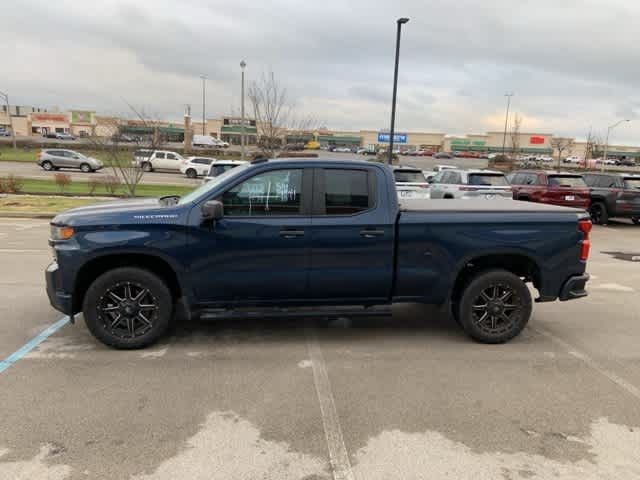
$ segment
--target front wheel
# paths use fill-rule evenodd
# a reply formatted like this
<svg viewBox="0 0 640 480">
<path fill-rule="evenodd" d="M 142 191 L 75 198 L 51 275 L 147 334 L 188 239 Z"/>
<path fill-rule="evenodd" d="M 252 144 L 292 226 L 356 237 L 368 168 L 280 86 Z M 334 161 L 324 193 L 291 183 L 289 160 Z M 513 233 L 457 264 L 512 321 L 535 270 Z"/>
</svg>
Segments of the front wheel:
<svg viewBox="0 0 640 480">
<path fill-rule="evenodd" d="M 145 172 L 150 172 L 153 170 L 152 166 L 150 162 L 144 162 L 142 165 L 142 170 Z"/>
<path fill-rule="evenodd" d="M 599 225 L 606 225 L 608 221 L 608 213 L 605 206 L 602 202 L 593 202 L 589 209 L 590 216 L 593 223 Z"/>
<path fill-rule="evenodd" d="M 83 312 L 86 325 L 95 337 L 106 345 L 119 349 L 134 349 L 146 347 L 154 343 L 167 331 L 173 312 L 173 300 L 170 290 L 160 278 L 147 270 L 134 267 L 124 267 L 111 270 L 98 277 L 90 286 L 86 293 L 83 304 Z"/>
<path fill-rule="evenodd" d="M 191 168 L 186 171 L 186 176 L 191 179 L 193 179 L 197 178 L 197 173 L 195 169 L 194 169 Z"/>
<path fill-rule="evenodd" d="M 458 305 L 458 317 L 462 326 L 467 334 L 479 342 L 491 344 L 503 343 L 518 335 L 524 328 L 528 322 L 532 312 L 532 301 L 530 292 L 525 283 L 517 276 L 510 272 L 503 270 L 487 270 L 476 275 L 468 284 L 463 292 Z"/>
<path fill-rule="evenodd" d="M 92 171 L 92 170 L 89 164 L 85 163 L 84 163 L 80 165 L 80 170 L 84 173 L 88 173 Z"/>
<path fill-rule="evenodd" d="M 53 164 L 49 161 L 44 161 L 41 166 L 46 171 L 50 171 L 54 169 L 54 168 Z"/>
</svg>

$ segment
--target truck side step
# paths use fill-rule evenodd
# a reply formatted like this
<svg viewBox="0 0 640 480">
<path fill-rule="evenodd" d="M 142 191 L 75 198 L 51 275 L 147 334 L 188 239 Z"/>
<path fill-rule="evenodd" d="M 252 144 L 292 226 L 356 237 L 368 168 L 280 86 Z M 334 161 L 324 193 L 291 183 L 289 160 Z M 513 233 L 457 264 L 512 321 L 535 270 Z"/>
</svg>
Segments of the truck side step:
<svg viewBox="0 0 640 480">
<path fill-rule="evenodd" d="M 351 317 L 387 317 L 393 315 L 390 306 L 386 305 L 384 306 L 377 306 L 365 307 L 361 306 L 335 307 L 292 307 L 288 308 L 268 307 L 251 307 L 232 309 L 204 309 L 200 311 L 200 319 L 244 319 L 267 318 L 328 318 Z"/>
</svg>

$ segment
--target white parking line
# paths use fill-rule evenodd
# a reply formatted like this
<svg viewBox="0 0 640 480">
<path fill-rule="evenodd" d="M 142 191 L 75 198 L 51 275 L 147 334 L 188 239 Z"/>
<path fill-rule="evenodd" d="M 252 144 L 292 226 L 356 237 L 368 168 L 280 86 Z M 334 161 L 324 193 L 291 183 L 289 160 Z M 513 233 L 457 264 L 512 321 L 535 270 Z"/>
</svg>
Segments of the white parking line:
<svg viewBox="0 0 640 480">
<path fill-rule="evenodd" d="M 332 471 L 334 480 L 355 480 L 344 441 L 328 374 L 323 356 L 313 329 L 307 327 L 307 348 L 311 364 L 317 396 L 319 402 Z"/>
<path fill-rule="evenodd" d="M 552 340 L 566 350 L 569 354 L 582 361 L 590 367 L 626 391 L 638 400 L 640 400 L 640 388 L 637 387 L 613 372 L 607 369 L 583 352 L 545 329 L 538 327 L 531 327 L 532 330 Z"/>
<path fill-rule="evenodd" d="M 0 249 L 0 253 L 12 253 L 10 254 L 17 253 L 47 253 L 51 252 L 51 250 L 45 249 Z"/>
</svg>

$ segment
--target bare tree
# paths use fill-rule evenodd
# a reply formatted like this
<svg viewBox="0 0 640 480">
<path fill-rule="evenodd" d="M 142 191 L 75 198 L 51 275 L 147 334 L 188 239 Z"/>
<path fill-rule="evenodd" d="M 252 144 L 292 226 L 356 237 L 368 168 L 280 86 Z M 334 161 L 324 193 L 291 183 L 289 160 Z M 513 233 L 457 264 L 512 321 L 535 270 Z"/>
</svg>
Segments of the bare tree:
<svg viewBox="0 0 640 480">
<path fill-rule="evenodd" d="M 603 146 L 601 138 L 599 135 L 595 134 L 590 130 L 587 136 L 585 148 L 585 169 L 588 164 L 588 160 L 593 158 L 597 155 L 602 154 Z"/>
<path fill-rule="evenodd" d="M 318 122 L 311 116 L 295 116 L 293 104 L 289 100 L 286 89 L 277 80 L 274 73 L 270 72 L 261 76 L 259 80 L 252 82 L 248 89 L 248 97 L 251 102 L 256 123 L 258 139 L 258 144 L 264 155 L 273 159 L 285 144 L 285 134 L 300 134 L 312 132 Z"/>
<path fill-rule="evenodd" d="M 557 137 L 553 137 L 550 142 L 553 149 L 557 152 L 558 156 L 557 165 L 559 169 L 561 161 L 564 152 L 570 153 L 574 145 L 574 138 Z"/>
<path fill-rule="evenodd" d="M 114 119 L 106 124 L 103 128 L 105 135 L 100 137 L 96 136 L 91 137 L 89 141 L 93 148 L 101 153 L 105 161 L 106 166 L 111 169 L 113 175 L 124 188 L 126 195 L 132 197 L 136 196 L 136 190 L 144 175 L 145 156 L 148 161 L 154 150 L 161 148 L 165 141 L 159 129 L 160 122 L 148 119 L 145 114 L 128 104 L 131 110 L 137 118 L 137 123 L 151 133 L 141 136 L 134 137 L 134 144 L 137 151 L 142 153 L 143 158 L 132 158 L 132 153 L 128 147 L 124 147 L 122 143 L 123 138 L 120 120 Z M 131 141 L 126 143 L 131 146 Z"/>
<path fill-rule="evenodd" d="M 516 160 L 520 152 L 520 130 L 522 122 L 522 117 L 517 113 L 516 113 L 513 120 L 512 128 L 510 133 L 511 143 L 511 159 Z"/>
</svg>

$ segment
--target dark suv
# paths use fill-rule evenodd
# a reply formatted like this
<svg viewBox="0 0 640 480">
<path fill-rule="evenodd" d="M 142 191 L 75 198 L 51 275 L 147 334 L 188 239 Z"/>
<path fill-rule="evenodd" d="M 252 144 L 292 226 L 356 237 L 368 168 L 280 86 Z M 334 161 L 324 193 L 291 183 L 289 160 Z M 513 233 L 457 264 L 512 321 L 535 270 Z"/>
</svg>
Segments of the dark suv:
<svg viewBox="0 0 640 480">
<path fill-rule="evenodd" d="M 609 173 L 589 173 L 584 175 L 584 179 L 590 189 L 591 204 L 590 211 L 593 223 L 600 224 L 606 224 L 609 217 L 630 217 L 635 224 L 640 224 L 640 175 L 615 174 Z"/>
<path fill-rule="evenodd" d="M 507 177 L 512 186 L 513 199 L 585 209 L 589 207 L 590 201 L 588 188 L 580 174 L 538 170 L 514 171 Z"/>
</svg>

